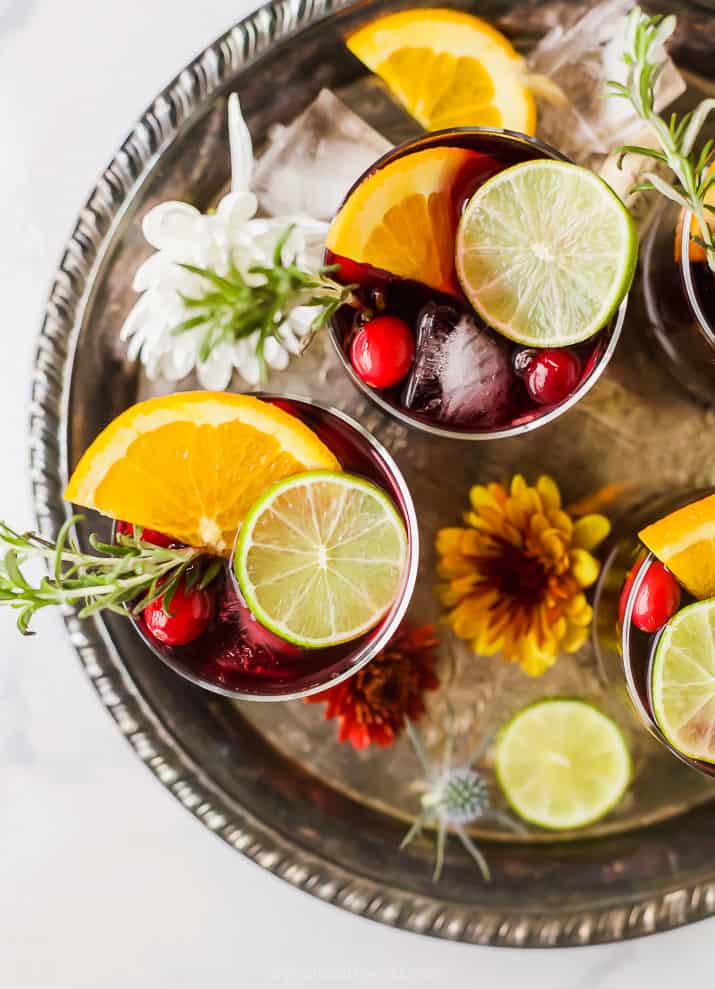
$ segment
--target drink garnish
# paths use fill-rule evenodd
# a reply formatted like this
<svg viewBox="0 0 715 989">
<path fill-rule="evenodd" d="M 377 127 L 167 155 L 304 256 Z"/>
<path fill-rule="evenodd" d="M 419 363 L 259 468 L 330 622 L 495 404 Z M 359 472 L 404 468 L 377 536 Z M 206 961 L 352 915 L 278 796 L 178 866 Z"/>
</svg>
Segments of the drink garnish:
<svg viewBox="0 0 715 989">
<path fill-rule="evenodd" d="M 651 562 L 640 583 L 639 590 L 632 607 L 631 620 L 636 627 L 647 634 L 652 634 L 660 630 L 676 612 L 680 606 L 681 596 L 681 587 L 671 572 L 658 560 Z M 644 560 L 642 553 L 629 572 L 622 590 L 619 605 L 619 621 L 623 625 L 630 593 Z"/>
<path fill-rule="evenodd" d="M 265 627 L 287 641 L 306 648 L 322 648 L 354 640 L 374 627 L 389 610 L 399 591 L 407 560 L 407 537 L 404 525 L 392 501 L 377 486 L 350 474 L 316 470 L 279 481 L 259 499 L 243 521 L 234 556 L 234 568 L 242 594 L 256 619 Z"/>
<path fill-rule="evenodd" d="M 389 162 L 366 177 L 348 197 L 331 226 L 326 239 L 326 247 L 335 254 L 419 283 L 441 292 L 458 293 L 454 265 L 454 243 L 458 218 L 458 205 L 455 201 L 455 189 L 461 177 L 472 171 L 478 172 L 482 162 L 486 174 L 493 174 L 499 165 L 485 154 L 464 148 L 441 146 L 427 148 Z"/>
<path fill-rule="evenodd" d="M 359 29 L 347 38 L 347 47 L 370 69 L 383 79 L 394 95 L 427 131 L 457 126 L 483 126 L 510 129 L 529 134 L 535 132 L 536 112 L 522 60 L 506 37 L 486 22 L 465 12 L 445 9 L 413 9 L 383 16 Z"/>
<path fill-rule="evenodd" d="M 70 502 L 167 533 L 181 542 L 220 555 L 229 556 L 238 529 L 249 507 L 277 480 L 303 471 L 323 468 L 335 470 L 340 466 L 329 448 L 297 418 L 273 404 L 248 395 L 190 391 L 148 400 L 128 408 L 107 427 L 86 450 L 70 479 L 65 496 Z"/>
<path fill-rule="evenodd" d="M 379 389 L 389 388 L 403 380 L 413 365 L 415 350 L 415 340 L 410 326 L 402 319 L 392 316 L 377 316 L 360 327 L 353 338 L 350 350 L 350 357 L 353 368 L 360 379 L 372 387 Z"/>
<path fill-rule="evenodd" d="M 92 552 L 83 552 L 71 535 L 71 529 L 82 516 L 74 516 L 64 524 L 55 543 L 35 533 L 19 533 L 0 522 L 0 543 L 6 551 L 0 565 L 0 604 L 19 610 L 17 625 L 22 634 L 28 634 L 30 622 L 37 611 L 48 606 L 79 606 L 78 615 L 83 619 L 106 608 L 124 615 L 128 606 L 136 615 L 161 599 L 161 608 L 170 617 L 172 613 L 172 600 L 179 586 L 184 597 L 196 590 L 204 591 L 217 576 L 223 565 L 221 560 L 207 558 L 201 550 L 190 547 L 159 546 L 147 541 L 139 527 L 118 534 L 116 543 L 106 544 L 93 535 L 89 538 Z M 51 566 L 50 574 L 33 583 L 22 568 L 35 559 Z"/>
<path fill-rule="evenodd" d="M 267 350 L 270 340 L 281 345 L 287 321 L 296 309 L 309 310 L 308 329 L 301 346 L 305 350 L 315 333 L 326 325 L 339 307 L 351 300 L 352 286 L 340 284 L 330 277 L 334 270 L 331 266 L 321 266 L 314 273 L 303 270 L 294 257 L 286 259 L 285 252 L 294 228 L 292 224 L 284 230 L 277 241 L 270 264 L 252 264 L 244 274 L 231 256 L 227 272 L 221 275 L 209 268 L 180 262 L 179 267 L 195 276 L 202 282 L 191 295 L 183 294 L 181 299 L 188 316 L 170 329 L 172 335 L 179 336 L 198 330 L 201 336 L 198 352 L 198 361 L 205 364 L 220 347 L 233 347 L 242 341 L 251 340 L 261 381 L 268 377 Z"/>
<path fill-rule="evenodd" d="M 655 172 L 644 173 L 645 180 L 634 191 L 657 191 L 694 215 L 695 222 L 691 231 L 691 239 L 705 251 L 708 265 L 715 272 L 715 206 L 709 194 L 715 185 L 715 174 L 709 169 L 715 149 L 715 142 L 709 139 L 697 153 L 695 145 L 706 119 L 715 106 L 715 98 L 705 98 L 694 110 L 680 117 L 674 112 L 666 122 L 655 110 L 656 85 L 666 61 L 665 44 L 676 28 L 676 16 L 648 16 L 636 5 L 627 17 L 623 57 L 628 69 L 626 84 L 612 80 L 608 84 L 612 96 L 628 100 L 640 118 L 648 125 L 658 142 L 660 150 L 627 144 L 620 149 L 621 156 L 632 153 L 652 158 L 672 172 L 675 181 L 671 185 Z"/>
<path fill-rule="evenodd" d="M 715 495 L 711 495 L 673 512 L 639 532 L 640 539 L 694 597 L 700 600 L 715 596 Z"/>
<path fill-rule="evenodd" d="M 671 746 L 682 755 L 709 763 L 715 763 L 715 602 L 711 599 L 690 605 L 678 611 L 665 627 L 657 643 L 651 674 L 651 692 L 653 712 L 658 725 Z"/>
<path fill-rule="evenodd" d="M 631 757 L 623 734 L 613 720 L 589 703 L 575 699 L 550 698 L 522 708 L 502 730 L 497 740 L 496 767 L 497 779 L 512 809 L 524 819 L 542 828 L 561 830 L 585 827 L 599 820 L 611 811 L 623 797 L 631 778 Z"/>
<path fill-rule="evenodd" d="M 488 324 L 509 339 L 528 347 L 547 348 L 569 346 L 589 339 L 609 322 L 631 286 L 637 261 L 638 243 L 634 223 L 619 198 L 602 179 L 584 168 L 564 162 L 538 159 L 511 166 L 486 181 L 468 202 L 460 221 L 456 245 L 457 272 L 463 289 L 473 307 Z"/>
</svg>

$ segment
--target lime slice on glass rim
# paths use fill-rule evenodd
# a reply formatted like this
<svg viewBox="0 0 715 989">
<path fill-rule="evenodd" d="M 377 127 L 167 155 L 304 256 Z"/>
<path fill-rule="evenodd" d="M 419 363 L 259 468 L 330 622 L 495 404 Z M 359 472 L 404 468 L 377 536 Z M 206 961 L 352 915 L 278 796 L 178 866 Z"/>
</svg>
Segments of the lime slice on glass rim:
<svg viewBox="0 0 715 989">
<path fill-rule="evenodd" d="M 631 759 L 625 740 L 618 726 L 608 717 L 588 702 L 576 699 L 554 698 L 536 702 L 519 711 L 499 734 L 496 757 L 496 776 L 505 796 L 514 811 L 525 820 L 544 828 L 556 830 L 580 828 L 599 820 L 619 802 L 631 779 Z"/>
<path fill-rule="evenodd" d="M 580 166 L 554 160 L 534 160 L 507 168 L 484 183 L 466 205 L 458 228 L 455 259 L 458 276 L 468 300 L 486 323 L 509 339 L 527 347 L 566 347 L 589 339 L 609 322 L 631 286 L 637 262 L 638 240 L 634 223 L 620 199 L 602 179 Z"/>
<path fill-rule="evenodd" d="M 658 640 L 651 674 L 651 693 L 653 712 L 657 723 L 670 745 L 684 756 L 715 764 L 715 598 L 686 606 L 672 617 L 663 630 Z"/>
<path fill-rule="evenodd" d="M 278 636 L 303 648 L 323 648 L 354 640 L 374 627 L 389 610 L 399 592 L 407 560 L 407 533 L 401 518 L 389 497 L 373 484 L 345 472 L 317 471 L 302 473 L 276 483 L 252 506 L 241 528 L 234 557 L 234 570 L 242 593 L 255 619 Z"/>
</svg>

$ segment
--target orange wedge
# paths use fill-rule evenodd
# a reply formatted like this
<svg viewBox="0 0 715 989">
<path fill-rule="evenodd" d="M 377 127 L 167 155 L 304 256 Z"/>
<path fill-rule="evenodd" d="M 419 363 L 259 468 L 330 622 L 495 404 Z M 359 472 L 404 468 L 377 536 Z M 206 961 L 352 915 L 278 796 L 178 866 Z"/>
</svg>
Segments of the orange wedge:
<svg viewBox="0 0 715 989">
<path fill-rule="evenodd" d="M 349 197 L 334 220 L 325 244 L 334 253 L 448 293 L 458 292 L 454 262 L 455 239 L 458 217 L 453 191 L 469 164 L 485 157 L 477 152 L 460 148 L 438 147 L 419 151 L 393 161 L 376 171 L 361 182 Z"/>
<path fill-rule="evenodd" d="M 427 131 L 457 126 L 485 126 L 510 129 L 534 135 L 536 119 L 534 99 L 525 84 L 521 58 L 503 35 L 484 21 L 469 14 L 453 10 L 427 8 L 410 10 L 387 15 L 369 23 L 347 38 L 347 46 L 368 68 L 382 78 L 395 96 Z"/>
<path fill-rule="evenodd" d="M 641 540 L 696 599 L 715 597 L 715 494 L 683 507 L 638 533 Z"/>
<path fill-rule="evenodd" d="M 182 542 L 223 555 L 230 553 L 235 535 L 247 511 L 267 488 L 284 477 L 314 469 L 341 469 L 335 457 L 310 429 L 289 413 L 251 396 L 206 392 L 189 392 L 151 399 L 132 406 L 113 421 L 90 445 L 73 473 L 65 493 L 67 501 L 167 534 Z"/>
</svg>

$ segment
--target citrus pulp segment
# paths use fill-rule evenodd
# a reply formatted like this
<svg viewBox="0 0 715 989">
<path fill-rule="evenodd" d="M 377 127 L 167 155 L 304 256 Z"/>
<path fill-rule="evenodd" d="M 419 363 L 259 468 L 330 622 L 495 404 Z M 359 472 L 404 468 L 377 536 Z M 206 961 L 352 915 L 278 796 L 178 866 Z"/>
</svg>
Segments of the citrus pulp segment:
<svg viewBox="0 0 715 989">
<path fill-rule="evenodd" d="M 468 300 L 487 323 L 508 338 L 524 346 L 541 348 L 570 346 L 588 339 L 609 322 L 631 285 L 637 261 L 638 241 L 633 221 L 620 200 L 605 182 L 588 170 L 565 162 L 537 159 L 509 167 L 488 180 L 478 189 L 463 212 L 457 237 L 456 254 L 457 273 Z"/>
<path fill-rule="evenodd" d="M 521 59 L 505 36 L 479 18 L 456 10 L 426 8 L 390 14 L 371 22 L 348 37 L 347 46 L 367 67 L 383 79 L 395 96 L 425 129 L 432 130 L 458 126 L 482 126 L 509 129 L 528 134 L 534 134 L 536 121 L 534 100 L 525 83 Z"/>
<path fill-rule="evenodd" d="M 339 211 L 328 233 L 326 245 L 333 253 L 388 272 L 393 275 L 420 282 L 436 290 L 451 293 L 458 292 L 454 267 L 454 245 L 457 226 L 457 212 L 453 190 L 468 165 L 484 157 L 477 152 L 461 148 L 443 146 L 425 149 L 392 161 L 372 173 L 355 188 Z"/>
<path fill-rule="evenodd" d="M 621 731 L 612 720 L 590 704 L 580 700 L 554 698 L 537 702 L 519 711 L 502 731 L 498 740 L 496 759 L 497 779 L 511 807 L 524 819 L 541 827 L 558 830 L 584 827 L 603 817 L 619 802 L 630 780 L 631 770 L 630 755 Z"/>
<path fill-rule="evenodd" d="M 207 392 L 188 392 L 144 401 L 126 410 L 98 436 L 83 455 L 71 477 L 65 493 L 67 501 L 170 535 L 179 541 L 225 555 L 229 553 L 238 528 L 251 505 L 275 480 L 315 468 L 341 469 L 333 453 L 300 420 L 273 405 L 250 396 Z"/>
<path fill-rule="evenodd" d="M 280 482 L 262 496 L 246 517 L 237 544 L 233 566 L 244 598 L 257 620 L 282 638 L 308 649 L 326 647 L 353 640 L 374 627 L 390 608 L 399 592 L 407 557 L 407 538 L 404 524 L 390 499 L 377 486 L 349 474 L 320 471 L 306 473 Z"/>
<path fill-rule="evenodd" d="M 715 495 L 711 495 L 683 507 L 647 527 L 639 533 L 639 538 L 674 575 L 693 596 L 699 599 L 715 596 Z"/>
<path fill-rule="evenodd" d="M 706 600 L 683 608 L 668 622 L 658 641 L 651 676 L 652 705 L 656 721 L 667 740 L 677 751 L 688 757 L 715 764 L 715 600 Z"/>
</svg>

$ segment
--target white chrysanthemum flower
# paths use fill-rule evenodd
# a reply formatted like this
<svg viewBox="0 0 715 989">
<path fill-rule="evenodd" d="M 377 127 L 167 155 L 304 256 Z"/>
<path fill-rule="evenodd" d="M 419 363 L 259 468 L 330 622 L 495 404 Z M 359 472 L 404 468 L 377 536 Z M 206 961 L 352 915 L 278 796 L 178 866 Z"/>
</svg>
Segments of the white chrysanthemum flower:
<svg viewBox="0 0 715 989">
<path fill-rule="evenodd" d="M 282 251 L 283 264 L 293 263 L 308 274 L 318 274 L 327 225 L 303 216 L 256 218 L 257 198 L 250 190 L 253 157 L 251 140 L 236 93 L 229 96 L 228 113 L 232 176 L 230 192 L 222 198 L 214 212 L 204 214 L 186 202 L 170 201 L 158 205 L 143 217 L 143 234 L 155 251 L 137 270 L 132 287 L 141 294 L 122 327 L 121 340 L 129 341 L 128 358 L 142 360 L 150 379 L 161 377 L 176 382 L 195 369 L 202 387 L 213 390 L 226 389 L 235 369 L 249 385 L 260 381 L 261 366 L 257 350 L 260 338 L 259 330 L 235 341 L 221 340 L 202 355 L 206 324 L 176 332 L 195 312 L 185 304 L 184 298 L 203 298 L 207 292 L 207 279 L 181 266 L 192 265 L 225 277 L 234 266 L 248 285 L 260 286 L 266 279 L 250 270 L 257 265 L 272 267 L 276 247 L 291 227 Z M 315 309 L 298 305 L 263 343 L 263 356 L 266 366 L 279 371 L 287 366 L 292 355 L 297 355 L 315 317 Z"/>
</svg>

